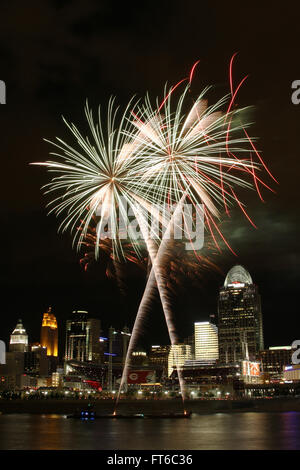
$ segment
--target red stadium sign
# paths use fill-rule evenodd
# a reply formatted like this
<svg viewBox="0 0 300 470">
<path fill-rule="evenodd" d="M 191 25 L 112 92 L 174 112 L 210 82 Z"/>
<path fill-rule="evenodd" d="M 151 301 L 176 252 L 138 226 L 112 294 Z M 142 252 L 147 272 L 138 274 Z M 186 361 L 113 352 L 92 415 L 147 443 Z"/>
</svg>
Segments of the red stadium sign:
<svg viewBox="0 0 300 470">
<path fill-rule="evenodd" d="M 128 384 L 137 384 L 150 383 L 154 383 L 156 378 L 155 375 L 155 371 L 151 370 L 140 370 L 138 371 L 129 371 L 127 380 Z"/>
</svg>

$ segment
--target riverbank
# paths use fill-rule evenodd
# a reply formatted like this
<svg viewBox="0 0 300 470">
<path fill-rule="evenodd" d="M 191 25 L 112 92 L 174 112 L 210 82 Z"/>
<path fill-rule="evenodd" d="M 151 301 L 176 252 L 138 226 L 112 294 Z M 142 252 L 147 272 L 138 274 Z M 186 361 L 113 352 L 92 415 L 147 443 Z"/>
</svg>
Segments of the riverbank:
<svg viewBox="0 0 300 470">
<path fill-rule="evenodd" d="M 274 399 L 231 400 L 206 400 L 196 399 L 186 401 L 185 408 L 190 411 L 196 413 L 238 412 L 243 411 L 271 412 L 294 411 L 300 411 L 300 398 L 278 398 Z M 66 400 L 52 399 L 30 400 L 6 400 L 0 399 L 0 412 L 4 414 L 11 413 L 52 414 L 68 414 L 87 406 L 88 400 Z M 118 413 L 154 413 L 175 412 L 182 411 L 183 407 L 181 401 L 177 399 L 170 399 L 152 400 L 139 399 L 137 400 L 120 400 L 118 407 Z M 114 409 L 114 401 L 107 399 L 95 400 L 95 409 L 97 413 L 112 413 Z"/>
</svg>

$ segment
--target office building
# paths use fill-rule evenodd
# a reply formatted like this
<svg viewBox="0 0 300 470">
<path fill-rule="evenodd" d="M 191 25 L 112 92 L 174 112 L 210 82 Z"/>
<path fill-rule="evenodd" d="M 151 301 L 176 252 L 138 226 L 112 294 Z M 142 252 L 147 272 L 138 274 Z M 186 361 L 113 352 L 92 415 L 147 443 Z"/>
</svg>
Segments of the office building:
<svg viewBox="0 0 300 470">
<path fill-rule="evenodd" d="M 248 271 L 240 265 L 235 265 L 228 273 L 225 280 L 224 285 L 220 290 L 218 302 L 218 326 L 219 348 L 219 359 L 221 363 L 235 363 L 244 360 L 256 361 L 259 357 L 259 352 L 264 349 L 262 316 L 260 296 L 256 285 L 254 285 L 251 277 Z"/>
<path fill-rule="evenodd" d="M 191 346 L 191 351 L 192 357 L 195 357 L 195 335 L 193 332 L 193 334 L 185 338 L 184 337 L 183 343 Z"/>
<path fill-rule="evenodd" d="M 292 362 L 292 357 L 293 351 L 291 346 L 277 346 L 275 347 L 269 347 L 269 349 L 264 350 L 260 352 L 260 356 L 262 367 L 263 373 L 269 375 L 270 379 L 279 380 L 283 379 L 283 373 L 284 367 L 290 365 Z"/>
<path fill-rule="evenodd" d="M 47 349 L 39 345 L 32 345 L 30 351 L 24 352 L 24 372 L 32 376 L 37 376 L 44 377 L 49 375 L 50 368 L 50 364 L 49 357 L 47 354 Z"/>
<path fill-rule="evenodd" d="M 293 365 L 285 366 L 283 372 L 283 378 L 285 382 L 300 382 L 300 364 L 295 364 Z"/>
<path fill-rule="evenodd" d="M 51 356 L 58 357 L 58 332 L 57 321 L 55 316 L 52 312 L 50 306 L 48 310 L 45 314 L 44 312 L 43 316 L 41 330 L 41 338 L 40 342 L 42 347 L 47 348 L 47 356 Z"/>
<path fill-rule="evenodd" d="M 87 361 L 95 363 L 100 363 L 102 358 L 100 341 L 101 327 L 100 320 L 96 318 L 87 318 L 86 331 L 87 353 Z"/>
<path fill-rule="evenodd" d="M 192 359 L 192 357 L 191 346 L 186 344 L 179 344 L 175 345 L 171 345 L 169 353 L 168 358 L 168 376 L 170 377 L 174 369 L 183 367 L 184 363 L 187 361 Z"/>
<path fill-rule="evenodd" d="M 95 318 L 89 318 L 87 311 L 76 310 L 72 312 L 72 316 L 66 323 L 66 341 L 65 360 L 75 360 L 81 362 L 99 362 L 101 357 L 100 335 L 101 331 L 101 327 L 100 320 Z"/>
<path fill-rule="evenodd" d="M 204 363 L 212 363 L 217 361 L 219 356 L 218 345 L 218 331 L 217 326 L 207 321 L 202 322 L 198 322 L 194 323 L 195 357 L 195 361 L 201 361 Z"/>
<path fill-rule="evenodd" d="M 151 348 L 149 355 L 149 365 L 153 367 L 153 368 L 157 368 L 161 369 L 166 373 L 167 373 L 168 367 L 168 359 L 171 345 L 152 345 Z"/>
<path fill-rule="evenodd" d="M 28 351 L 28 336 L 24 327 L 21 319 L 19 319 L 17 324 L 10 337 L 9 351 L 12 352 L 24 352 Z"/>
<path fill-rule="evenodd" d="M 142 348 L 137 348 L 136 350 L 132 352 L 131 360 L 130 362 L 131 366 L 146 366 L 148 363 L 147 352 Z"/>
<path fill-rule="evenodd" d="M 52 387 L 56 387 L 57 388 L 62 386 L 63 382 L 63 369 L 52 373 L 51 380 L 52 378 L 52 384 L 51 382 Z"/>
<path fill-rule="evenodd" d="M 103 354 L 107 357 L 110 353 L 114 358 L 114 362 L 124 363 L 125 362 L 128 346 L 130 339 L 131 334 L 129 328 L 125 325 L 122 330 L 116 330 L 112 325 L 109 329 L 109 333 L 108 336 L 109 336 L 106 340 L 109 351 L 107 351 Z"/>
</svg>

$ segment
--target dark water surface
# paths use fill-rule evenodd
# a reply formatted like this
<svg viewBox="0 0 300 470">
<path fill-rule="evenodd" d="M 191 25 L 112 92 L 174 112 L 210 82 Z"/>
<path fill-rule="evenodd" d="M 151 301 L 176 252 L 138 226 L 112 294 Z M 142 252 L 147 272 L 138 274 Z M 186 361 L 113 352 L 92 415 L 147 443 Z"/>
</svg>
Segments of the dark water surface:
<svg viewBox="0 0 300 470">
<path fill-rule="evenodd" d="M 0 416 L 0 449 L 42 450 L 67 450 L 71 449 L 86 450 L 112 449 L 116 450 L 143 449 L 184 449 L 189 450 L 196 449 L 219 450 L 238 449 L 300 449 L 300 412 L 261 413 L 247 412 L 243 413 L 222 413 L 203 415 L 192 415 L 192 419 L 182 420 L 167 419 L 123 420 L 97 420 L 93 422 L 82 422 L 78 420 L 67 419 L 61 415 L 6 414 Z"/>
</svg>

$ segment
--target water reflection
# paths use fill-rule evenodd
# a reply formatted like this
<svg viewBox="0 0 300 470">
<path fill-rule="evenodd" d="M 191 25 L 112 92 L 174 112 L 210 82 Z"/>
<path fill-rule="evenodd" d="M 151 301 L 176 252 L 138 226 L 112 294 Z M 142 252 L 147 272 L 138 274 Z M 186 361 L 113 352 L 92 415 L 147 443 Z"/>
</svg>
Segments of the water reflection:
<svg viewBox="0 0 300 470">
<path fill-rule="evenodd" d="M 68 419 L 60 415 L 36 415 L 24 414 L 4 415 L 0 416 L 0 449 L 29 449 L 33 450 L 42 449 L 46 450 L 85 449 L 206 449 L 210 450 L 223 449 L 300 449 L 300 412 L 270 413 L 252 413 L 237 413 L 231 414 L 221 413 L 205 415 L 193 415 L 190 420 L 119 420 L 97 420 L 93 422 L 84 422 Z"/>
</svg>

